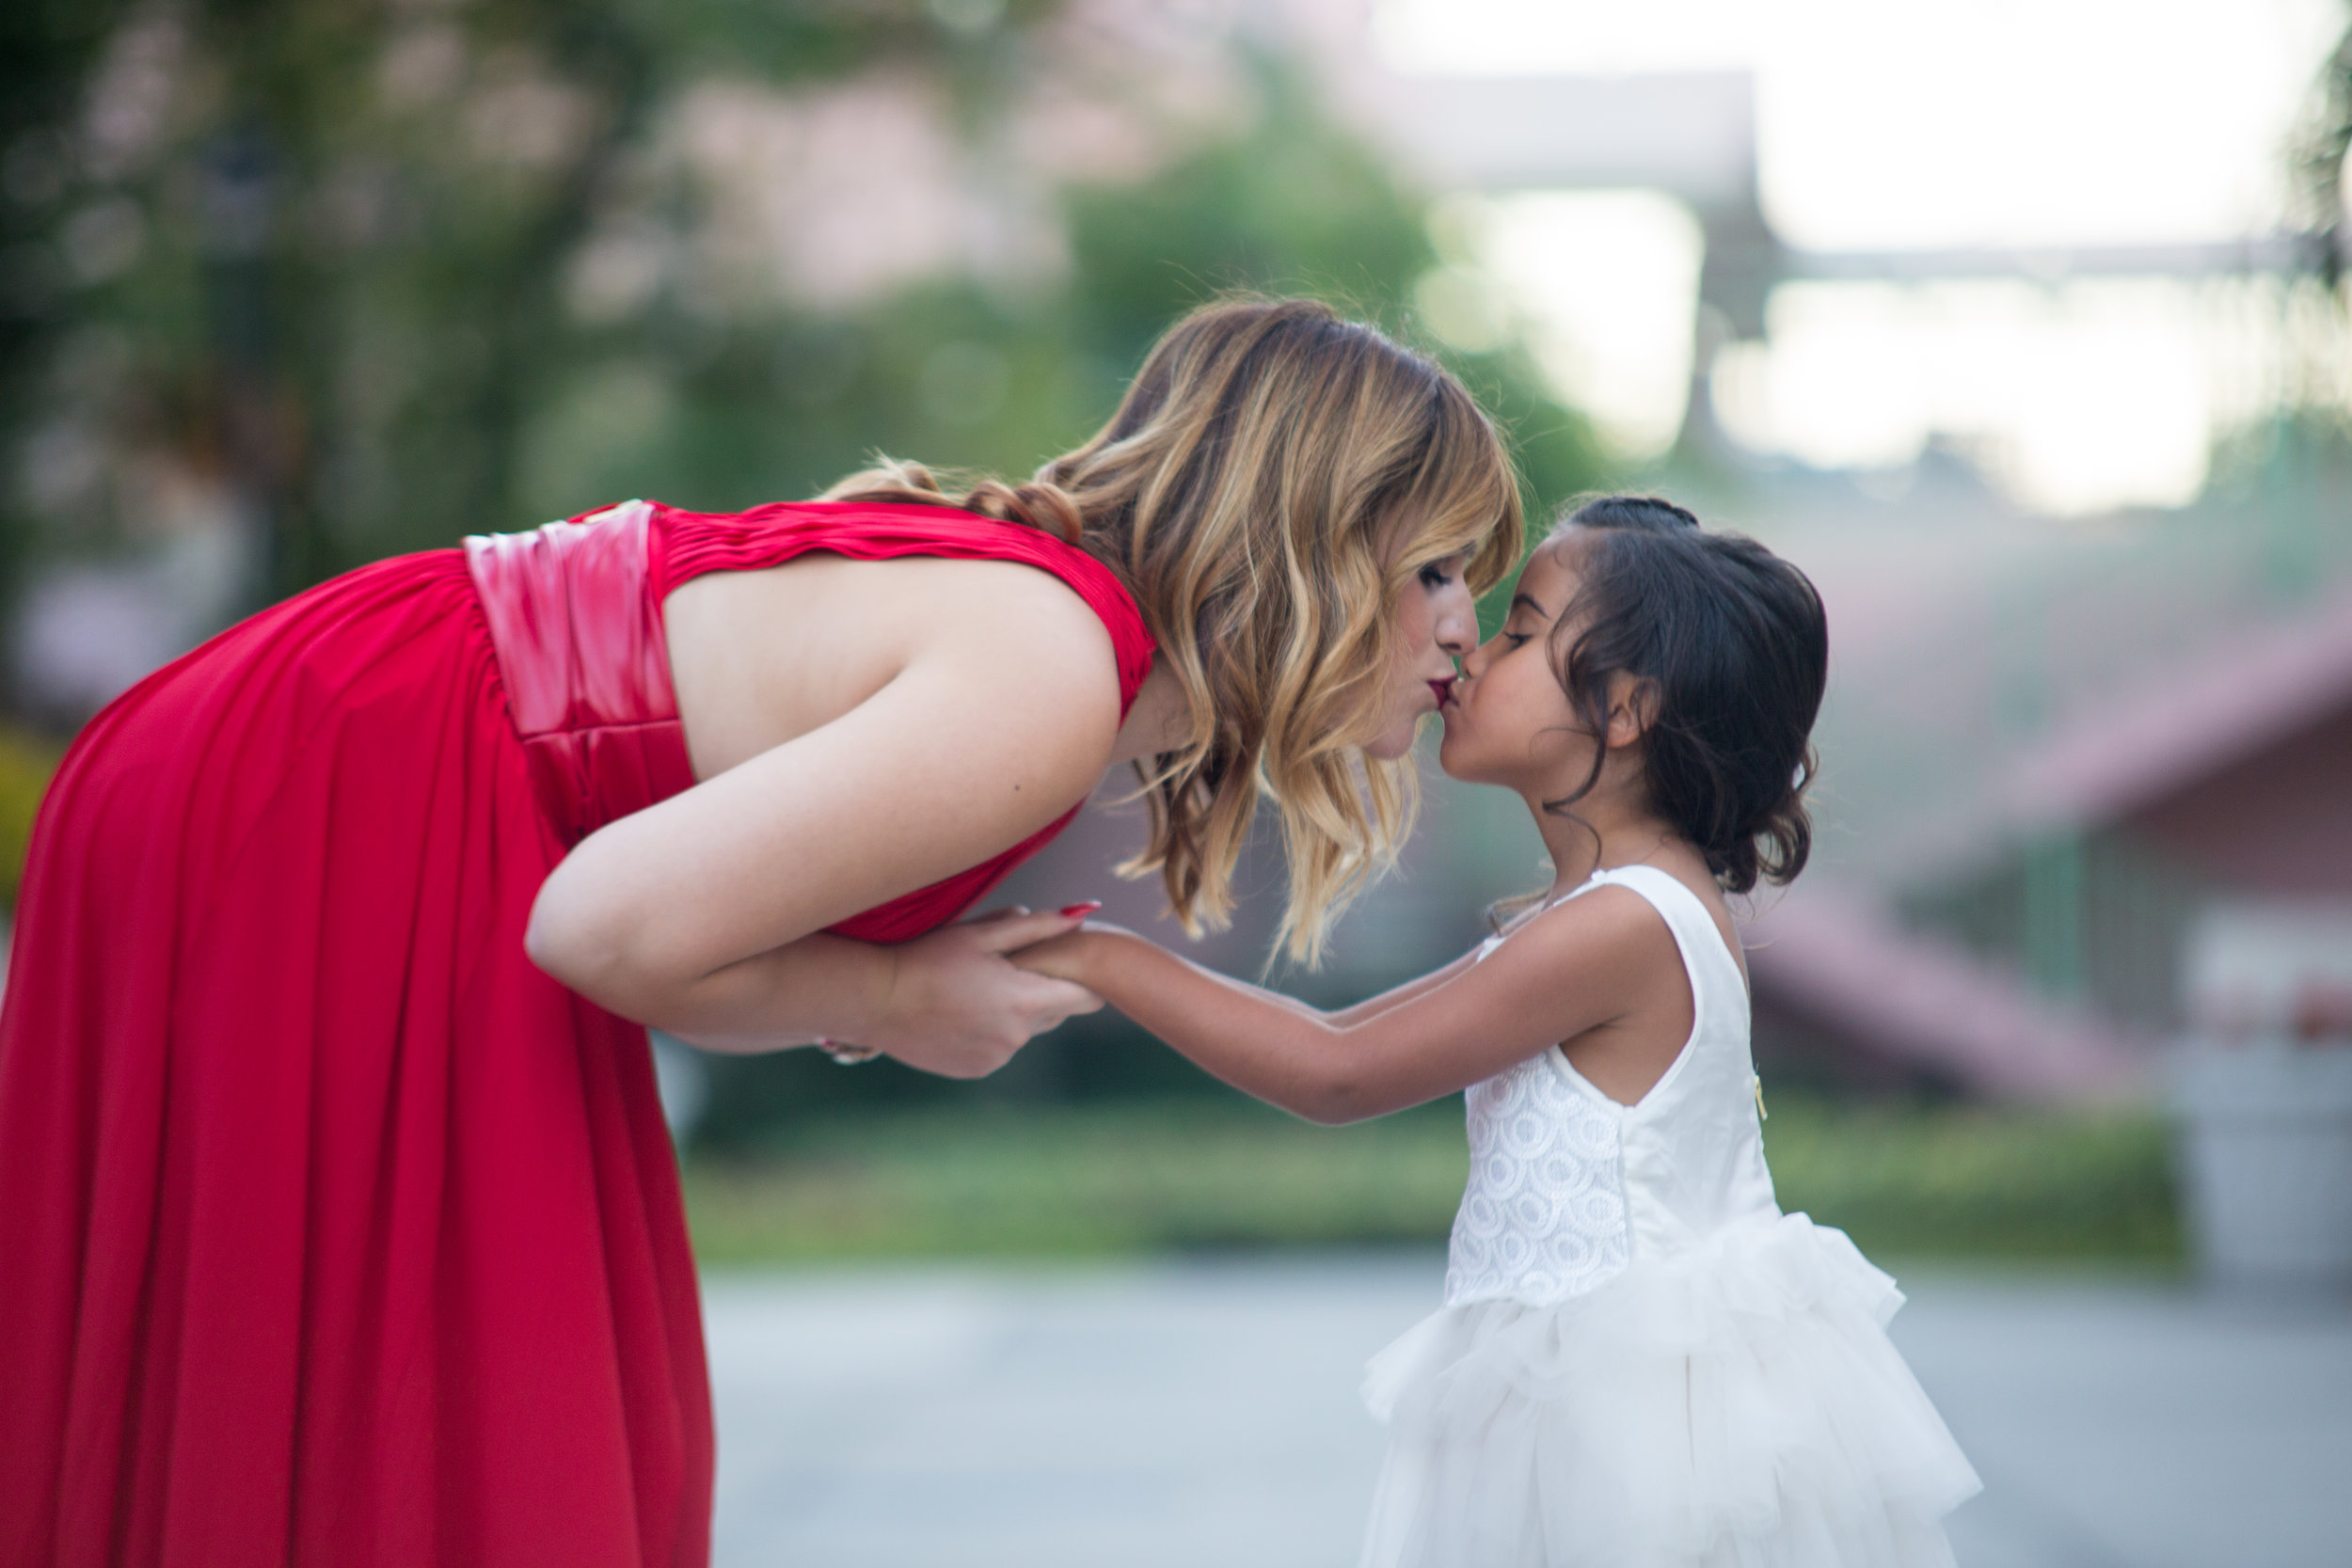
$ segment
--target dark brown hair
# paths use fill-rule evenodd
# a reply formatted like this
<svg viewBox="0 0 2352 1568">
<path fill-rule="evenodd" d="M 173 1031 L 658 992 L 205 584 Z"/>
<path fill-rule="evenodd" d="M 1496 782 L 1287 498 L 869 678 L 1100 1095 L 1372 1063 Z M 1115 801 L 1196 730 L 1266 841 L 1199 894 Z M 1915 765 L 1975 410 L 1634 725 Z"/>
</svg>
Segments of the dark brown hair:
<svg viewBox="0 0 2352 1568">
<path fill-rule="evenodd" d="M 1644 770 L 1649 804 L 1698 850 L 1726 891 L 1745 894 L 1761 879 L 1785 884 L 1802 871 L 1810 852 L 1811 826 L 1804 797 L 1816 767 L 1809 737 L 1824 691 L 1828 645 L 1825 615 L 1816 590 L 1803 573 L 1750 537 L 1706 530 L 1688 510 L 1653 496 L 1610 495 L 1583 501 L 1564 518 L 1544 547 L 1571 549 L 1580 587 L 1555 625 L 1550 649 L 1554 672 L 1583 722 L 1597 736 L 1607 728 L 1613 675 L 1629 674 L 1645 689 Z M 1563 813 L 1597 784 L 1604 753 L 1597 752 L 1592 774 L 1574 794 L 1544 805 Z"/>
</svg>

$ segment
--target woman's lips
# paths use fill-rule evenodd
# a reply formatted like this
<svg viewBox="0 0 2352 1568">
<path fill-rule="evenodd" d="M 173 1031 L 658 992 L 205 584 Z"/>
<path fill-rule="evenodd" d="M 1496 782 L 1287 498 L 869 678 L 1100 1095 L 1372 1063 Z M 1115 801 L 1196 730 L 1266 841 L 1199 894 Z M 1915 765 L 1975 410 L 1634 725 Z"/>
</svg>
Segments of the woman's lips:
<svg viewBox="0 0 2352 1568">
<path fill-rule="evenodd" d="M 1456 677 L 1431 680 L 1427 682 L 1436 699 L 1438 708 L 1442 709 L 1451 704 Z"/>
</svg>

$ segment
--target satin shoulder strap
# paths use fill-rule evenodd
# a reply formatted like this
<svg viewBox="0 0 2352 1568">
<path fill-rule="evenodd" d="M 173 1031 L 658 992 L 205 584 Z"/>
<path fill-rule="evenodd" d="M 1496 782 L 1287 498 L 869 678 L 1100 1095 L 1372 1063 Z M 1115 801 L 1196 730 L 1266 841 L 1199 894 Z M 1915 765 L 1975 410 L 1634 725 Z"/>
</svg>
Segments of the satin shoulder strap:
<svg viewBox="0 0 2352 1568">
<path fill-rule="evenodd" d="M 525 736 L 598 726 L 675 721 L 677 713 L 660 609 L 646 591 L 649 504 L 633 500 L 573 521 L 553 522 L 526 533 L 469 536 L 463 546 L 500 657 L 517 732 Z"/>
</svg>

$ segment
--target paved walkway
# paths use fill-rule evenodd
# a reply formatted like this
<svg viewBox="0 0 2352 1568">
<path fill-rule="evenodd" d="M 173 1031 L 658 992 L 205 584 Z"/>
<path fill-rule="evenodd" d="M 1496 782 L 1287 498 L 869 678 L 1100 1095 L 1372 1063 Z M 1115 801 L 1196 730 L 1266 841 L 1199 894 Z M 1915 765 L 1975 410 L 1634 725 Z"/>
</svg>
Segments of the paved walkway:
<svg viewBox="0 0 2352 1568">
<path fill-rule="evenodd" d="M 1362 1359 L 1434 1305 L 1442 1260 L 1415 1253 L 1114 1267 L 908 1267 L 714 1276 L 706 1288 L 721 1433 L 718 1568 L 1349 1568 L 1383 1435 L 1354 1401 Z M 1988 1483 L 1953 1522 L 1962 1568 L 2344 1568 L 2352 1561 L 2352 1306 L 2268 1309 L 2151 1287 L 1917 1277 L 1896 1336 Z"/>
</svg>

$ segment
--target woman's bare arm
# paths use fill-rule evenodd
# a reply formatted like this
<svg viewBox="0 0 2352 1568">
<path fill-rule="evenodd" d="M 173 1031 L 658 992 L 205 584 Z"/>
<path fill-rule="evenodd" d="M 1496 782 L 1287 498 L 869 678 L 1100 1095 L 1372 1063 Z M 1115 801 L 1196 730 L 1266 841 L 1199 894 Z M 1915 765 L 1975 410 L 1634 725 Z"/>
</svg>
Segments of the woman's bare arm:
<svg viewBox="0 0 2352 1568">
<path fill-rule="evenodd" d="M 1042 574 L 1035 581 L 937 615 L 880 690 L 844 715 L 590 835 L 548 879 L 533 910 L 526 944 L 535 963 L 603 1006 L 695 1039 L 784 1043 L 822 1034 L 895 1050 L 936 1032 L 944 1021 L 1002 1007 L 1051 1019 L 1093 1004 L 1073 987 L 1012 971 L 996 953 L 1068 926 L 1057 916 L 1032 916 L 1001 929 L 954 927 L 902 948 L 877 947 L 822 934 L 834 922 L 984 861 L 1059 817 L 1097 782 L 1120 721 L 1119 693 L 1105 632 L 1073 594 Z"/>
<path fill-rule="evenodd" d="M 1016 955 L 1016 963 L 1085 985 L 1216 1077 L 1314 1121 L 1343 1122 L 1383 1114 L 1461 1089 L 1558 1042 L 1660 1009 L 1681 973 L 1673 937 L 1637 894 L 1603 888 L 1546 913 L 1478 963 L 1466 959 L 1377 1002 L 1377 1009 L 1345 1022 L 1205 970 L 1127 932 L 1094 925 Z"/>
</svg>

